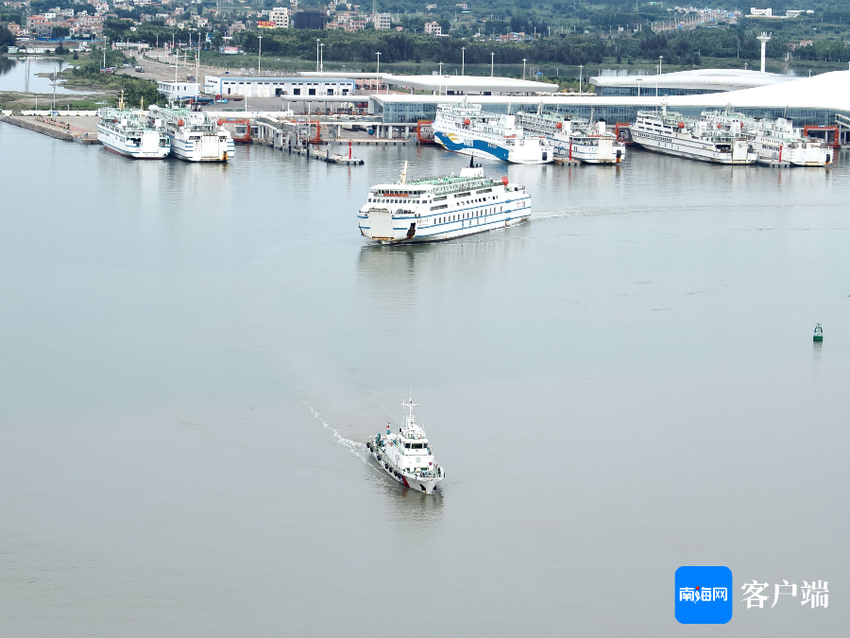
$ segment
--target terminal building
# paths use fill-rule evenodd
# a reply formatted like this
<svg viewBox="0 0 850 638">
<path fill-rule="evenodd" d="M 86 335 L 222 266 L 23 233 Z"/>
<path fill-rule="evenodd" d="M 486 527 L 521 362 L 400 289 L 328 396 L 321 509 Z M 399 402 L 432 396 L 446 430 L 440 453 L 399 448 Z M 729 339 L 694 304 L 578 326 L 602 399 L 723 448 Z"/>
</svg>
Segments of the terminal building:
<svg viewBox="0 0 850 638">
<path fill-rule="evenodd" d="M 595 88 L 596 94 L 602 96 L 643 96 L 656 95 L 661 96 L 703 94 L 732 91 L 770 85 L 788 81 L 793 81 L 796 77 L 758 71 L 734 69 L 699 69 L 664 74 L 648 75 L 625 75 L 621 76 L 607 75 L 591 77 L 590 82 Z"/>
<path fill-rule="evenodd" d="M 245 97 L 284 97 L 288 99 L 317 96 L 325 96 L 336 97 L 353 95 L 355 91 L 355 79 L 328 76 L 314 77 L 277 77 L 205 76 L 204 92 L 209 95 L 219 95 L 225 98 L 230 95 L 239 95 Z"/>
<path fill-rule="evenodd" d="M 789 117 L 798 125 L 834 126 L 841 117 L 850 125 L 850 70 L 832 72 L 805 78 L 792 78 L 749 88 L 720 92 L 682 95 L 645 95 L 605 96 L 547 92 L 507 95 L 482 92 L 473 99 L 481 104 L 485 112 L 498 113 L 515 113 L 519 110 L 560 114 L 606 121 L 611 124 L 635 122 L 638 110 L 659 109 L 664 105 L 685 115 L 698 117 L 703 110 L 730 108 L 752 116 L 773 118 Z M 419 120 L 434 120 L 438 103 L 460 102 L 464 96 L 440 94 L 379 94 L 370 95 L 370 112 L 386 124 L 412 125 Z"/>
</svg>

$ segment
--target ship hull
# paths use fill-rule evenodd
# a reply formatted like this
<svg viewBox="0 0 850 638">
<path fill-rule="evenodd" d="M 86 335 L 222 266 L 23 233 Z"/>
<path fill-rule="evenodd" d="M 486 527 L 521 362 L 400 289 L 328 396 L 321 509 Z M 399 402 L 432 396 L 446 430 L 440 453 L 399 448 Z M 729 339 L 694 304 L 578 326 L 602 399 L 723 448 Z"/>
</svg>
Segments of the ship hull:
<svg viewBox="0 0 850 638">
<path fill-rule="evenodd" d="M 742 144 L 729 152 L 717 151 L 713 144 L 707 143 L 694 139 L 681 140 L 668 135 L 648 134 L 632 127 L 632 136 L 635 143 L 644 149 L 669 155 L 700 161 L 728 165 L 752 165 L 758 160 L 758 153 L 747 151 L 747 144 Z"/>
<path fill-rule="evenodd" d="M 409 488 L 428 494 L 432 494 L 442 479 L 437 477 L 430 478 L 426 479 L 416 475 L 398 471 L 394 466 L 389 463 L 389 459 L 381 455 L 379 456 L 379 452 L 374 446 L 370 453 L 383 471 L 391 478 L 403 486 Z"/>
<path fill-rule="evenodd" d="M 548 138 L 557 157 L 576 160 L 587 164 L 610 165 L 621 163 L 625 156 L 625 146 L 619 142 L 615 144 L 609 143 L 600 146 L 571 143 L 553 138 Z"/>
<path fill-rule="evenodd" d="M 831 163 L 833 150 L 820 147 L 808 147 L 778 148 L 776 144 L 766 144 L 756 140 L 752 143 L 759 156 L 759 162 L 767 164 L 774 162 L 786 162 L 792 166 L 801 167 L 824 167 Z"/>
<path fill-rule="evenodd" d="M 170 150 L 168 146 L 159 146 L 159 134 L 153 134 L 150 140 L 143 137 L 141 145 L 128 145 L 123 137 L 112 131 L 98 126 L 98 139 L 106 150 L 123 157 L 134 159 L 163 159 L 168 156 Z"/>
<path fill-rule="evenodd" d="M 220 142 L 217 136 L 208 136 L 216 139 L 209 141 L 203 140 L 197 143 L 185 140 L 175 134 L 171 138 L 171 151 L 175 158 L 190 162 L 226 162 L 233 158 L 235 151 L 235 144 L 230 138 L 225 142 Z"/>
<path fill-rule="evenodd" d="M 494 142 L 490 142 L 457 132 L 448 132 L 440 130 L 434 132 L 434 141 L 446 150 L 469 156 L 517 164 L 545 164 L 553 161 L 553 154 L 548 146 L 543 146 L 530 144 L 512 148 Z"/>
<path fill-rule="evenodd" d="M 499 213 L 483 214 L 467 219 L 457 219 L 449 221 L 442 221 L 443 217 L 422 218 L 394 216 L 388 219 L 389 213 L 381 211 L 371 211 L 367 214 L 358 215 L 360 231 L 365 238 L 384 244 L 434 242 L 447 240 L 514 226 L 528 220 L 531 215 L 530 197 L 519 201 L 509 202 L 509 209 Z"/>
</svg>

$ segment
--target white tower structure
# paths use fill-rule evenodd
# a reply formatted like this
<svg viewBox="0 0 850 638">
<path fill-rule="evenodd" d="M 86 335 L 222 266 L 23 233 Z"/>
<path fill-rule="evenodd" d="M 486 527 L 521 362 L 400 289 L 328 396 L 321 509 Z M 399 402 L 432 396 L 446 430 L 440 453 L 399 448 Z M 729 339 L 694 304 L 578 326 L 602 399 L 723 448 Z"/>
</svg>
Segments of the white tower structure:
<svg viewBox="0 0 850 638">
<path fill-rule="evenodd" d="M 772 37 L 765 32 L 762 32 L 757 38 L 761 43 L 761 64 L 760 68 L 762 73 L 764 73 L 766 69 L 766 47 L 767 43 Z"/>
</svg>

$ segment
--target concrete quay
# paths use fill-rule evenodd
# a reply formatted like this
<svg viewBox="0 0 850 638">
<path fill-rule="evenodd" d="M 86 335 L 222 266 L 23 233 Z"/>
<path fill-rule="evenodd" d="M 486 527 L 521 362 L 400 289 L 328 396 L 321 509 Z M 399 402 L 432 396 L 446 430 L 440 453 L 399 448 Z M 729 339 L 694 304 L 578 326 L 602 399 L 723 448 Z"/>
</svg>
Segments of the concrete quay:
<svg viewBox="0 0 850 638">
<path fill-rule="evenodd" d="M 88 144 L 98 144 L 97 133 L 97 115 L 73 115 L 49 116 L 37 114 L 33 111 L 25 111 L 23 115 L 17 116 L 5 113 L 0 117 L 0 121 L 58 139 L 66 141 Z"/>
</svg>

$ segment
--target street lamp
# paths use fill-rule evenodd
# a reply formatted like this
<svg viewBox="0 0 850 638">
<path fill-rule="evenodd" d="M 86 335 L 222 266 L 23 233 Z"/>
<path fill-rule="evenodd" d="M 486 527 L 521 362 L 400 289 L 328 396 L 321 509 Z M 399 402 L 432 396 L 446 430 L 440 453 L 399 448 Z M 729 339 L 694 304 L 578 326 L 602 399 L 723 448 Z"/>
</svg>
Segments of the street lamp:
<svg viewBox="0 0 850 638">
<path fill-rule="evenodd" d="M 323 53 L 324 43 L 320 43 L 320 73 L 324 74 L 323 73 Z"/>
<path fill-rule="evenodd" d="M 582 91 L 583 79 L 583 65 L 580 65 L 580 82 L 579 93 L 581 96 Z"/>
<path fill-rule="evenodd" d="M 442 69 L 443 63 L 441 62 L 439 62 L 439 75 L 442 76 Z"/>
<path fill-rule="evenodd" d="M 526 70 L 526 63 L 527 59 L 525 58 L 522 59 L 523 63 L 523 74 L 522 79 L 525 80 Z"/>
<path fill-rule="evenodd" d="M 495 76 L 494 75 L 494 52 L 491 52 L 491 77 Z"/>
<path fill-rule="evenodd" d="M 660 55 L 659 58 L 658 75 L 656 79 L 656 98 L 659 94 L 658 78 L 659 78 L 661 74 L 663 56 Z"/>
<path fill-rule="evenodd" d="M 261 58 L 262 42 L 263 36 L 259 35 L 258 37 L 259 41 L 258 54 L 258 75 L 260 74 L 261 66 Z M 200 39 L 200 35 L 199 33 L 199 37 Z M 199 45 L 200 47 L 200 42 Z"/>
<path fill-rule="evenodd" d="M 462 47 L 462 77 L 465 73 L 465 47 Z"/>
<path fill-rule="evenodd" d="M 320 62 L 319 58 L 320 54 L 320 38 L 315 39 L 317 43 L 316 54 L 316 71 L 318 74 L 319 70 L 319 66 Z"/>
<path fill-rule="evenodd" d="M 53 106 L 52 110 L 56 112 L 56 92 L 57 74 L 59 65 L 57 61 L 56 67 L 54 71 L 53 78 Z"/>
<path fill-rule="evenodd" d="M 377 59 L 376 80 L 376 95 L 379 91 L 380 79 L 380 60 L 381 52 L 376 52 Z"/>
</svg>

